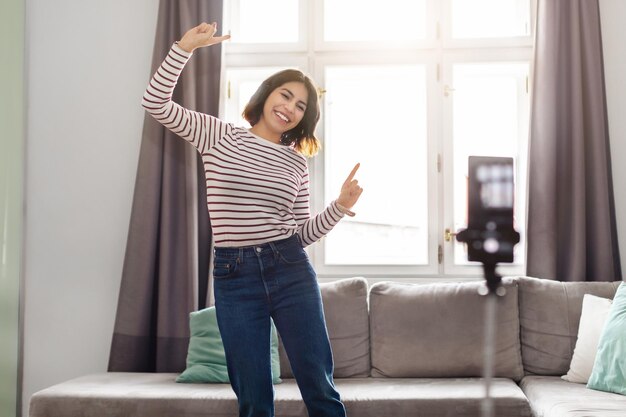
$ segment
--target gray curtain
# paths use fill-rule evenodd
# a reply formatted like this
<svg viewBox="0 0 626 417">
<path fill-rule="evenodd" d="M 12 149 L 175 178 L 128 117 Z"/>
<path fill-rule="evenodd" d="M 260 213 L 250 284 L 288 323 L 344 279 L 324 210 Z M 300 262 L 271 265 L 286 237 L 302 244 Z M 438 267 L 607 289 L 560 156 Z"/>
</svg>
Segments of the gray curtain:
<svg viewBox="0 0 626 417">
<path fill-rule="evenodd" d="M 605 91 L 599 9 L 598 0 L 538 0 L 530 136 L 529 179 L 528 248 L 527 275 L 563 281 L 610 281 L 622 279 L 615 218 Z"/>
<path fill-rule="evenodd" d="M 142 140 L 116 319 L 108 367 L 109 371 L 148 372 L 179 372 L 184 370 L 189 338 L 189 312 L 204 307 L 210 286 L 208 281 L 211 234 L 206 203 L 206 189 L 203 164 L 195 148 L 167 130 L 146 113 L 144 121 Z M 218 109 L 221 45 L 197 50 L 183 72 L 174 93 L 173 100 L 188 108 L 217 116 Z M 159 10 L 152 64 L 152 76 L 165 57 L 173 42 L 179 39 L 186 30 L 204 21 L 216 21 L 221 28 L 222 1 L 190 0 L 161 0 Z M 142 97 L 137 97 L 138 106 Z"/>
</svg>

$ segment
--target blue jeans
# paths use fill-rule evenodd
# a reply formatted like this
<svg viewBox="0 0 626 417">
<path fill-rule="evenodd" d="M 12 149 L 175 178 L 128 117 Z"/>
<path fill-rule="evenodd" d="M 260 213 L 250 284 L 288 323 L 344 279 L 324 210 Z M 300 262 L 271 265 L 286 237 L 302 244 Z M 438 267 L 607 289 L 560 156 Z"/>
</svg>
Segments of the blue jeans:
<svg viewBox="0 0 626 417">
<path fill-rule="evenodd" d="M 272 383 L 270 351 L 271 331 L 270 317 L 272 318 L 280 335 L 291 365 L 292 370 L 310 417 L 346 417 L 345 409 L 333 382 L 333 359 L 325 322 L 320 292 L 315 273 L 303 248 L 298 234 L 286 239 L 254 246 L 238 248 L 215 248 L 214 265 L 214 289 L 217 318 L 225 349 L 228 372 L 232 387 L 238 398 L 240 417 L 274 417 L 274 391 Z"/>
</svg>

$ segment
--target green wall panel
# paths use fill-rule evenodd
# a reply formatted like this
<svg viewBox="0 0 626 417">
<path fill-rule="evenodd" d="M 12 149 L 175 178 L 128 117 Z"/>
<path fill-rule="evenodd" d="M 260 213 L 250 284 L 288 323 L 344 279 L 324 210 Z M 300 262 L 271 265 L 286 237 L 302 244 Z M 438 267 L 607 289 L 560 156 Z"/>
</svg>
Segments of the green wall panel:
<svg viewBox="0 0 626 417">
<path fill-rule="evenodd" d="M 2 57 L 0 68 L 0 309 L 0 416 L 7 417 L 16 416 L 21 406 L 19 396 L 21 391 L 20 362 L 20 289 L 22 262 L 23 222 L 23 201 L 25 125 L 24 39 L 25 15 L 25 0 L 1 0 L 0 5 L 0 53 Z"/>
</svg>

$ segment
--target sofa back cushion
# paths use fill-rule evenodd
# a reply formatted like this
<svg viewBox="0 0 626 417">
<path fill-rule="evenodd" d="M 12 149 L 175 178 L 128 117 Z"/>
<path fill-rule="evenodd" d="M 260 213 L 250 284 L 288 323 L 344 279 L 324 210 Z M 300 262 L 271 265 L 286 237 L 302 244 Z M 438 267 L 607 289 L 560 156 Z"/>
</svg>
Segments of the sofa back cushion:
<svg viewBox="0 0 626 417">
<path fill-rule="evenodd" d="M 480 377 L 483 371 L 483 348 L 485 313 L 485 298 L 477 293 L 479 288 L 484 285 L 482 281 L 461 283 L 408 284 L 384 282 L 373 284 L 370 291 L 370 325 L 372 376 L 377 377 Z M 504 279 L 503 284 L 507 295 L 498 298 L 497 306 L 495 360 L 495 376 L 512 378 L 518 382 L 523 376 L 519 336 L 518 297 L 516 280 Z"/>
<path fill-rule="evenodd" d="M 604 298 L 613 298 L 620 282 L 563 282 L 527 277 L 519 277 L 520 326 L 520 337 L 522 345 L 522 357 L 525 374 L 562 376 L 568 372 L 577 338 L 584 294 L 589 294 Z"/>
<path fill-rule="evenodd" d="M 320 286 L 326 322 L 333 353 L 334 365 L 334 376 L 338 378 L 370 376 L 370 352 L 369 323 L 367 301 L 368 282 L 363 278 L 350 278 L 327 283 L 321 283 Z M 292 378 L 293 374 L 285 351 L 281 341 L 279 348 L 281 371 L 281 378 Z"/>
</svg>

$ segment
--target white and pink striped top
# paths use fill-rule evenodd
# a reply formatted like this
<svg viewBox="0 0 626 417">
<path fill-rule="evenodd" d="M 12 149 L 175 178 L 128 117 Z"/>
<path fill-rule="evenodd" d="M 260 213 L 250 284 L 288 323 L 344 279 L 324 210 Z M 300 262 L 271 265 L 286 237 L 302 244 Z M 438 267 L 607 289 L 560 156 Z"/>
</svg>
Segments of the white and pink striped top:
<svg viewBox="0 0 626 417">
<path fill-rule="evenodd" d="M 306 158 L 289 146 L 276 144 L 253 134 L 244 128 L 238 127 L 209 115 L 185 109 L 171 100 L 172 94 L 182 69 L 192 54 L 186 52 L 174 44 L 165 59 L 152 78 L 142 100 L 142 106 L 159 122 L 197 148 L 204 164 L 207 190 L 207 203 L 216 247 L 234 247 L 249 246 L 287 238 L 295 233 L 299 234 L 305 246 L 312 244 L 328 233 L 344 216 L 334 201 L 322 212 L 311 218 L 309 199 L 309 176 Z"/>
</svg>

